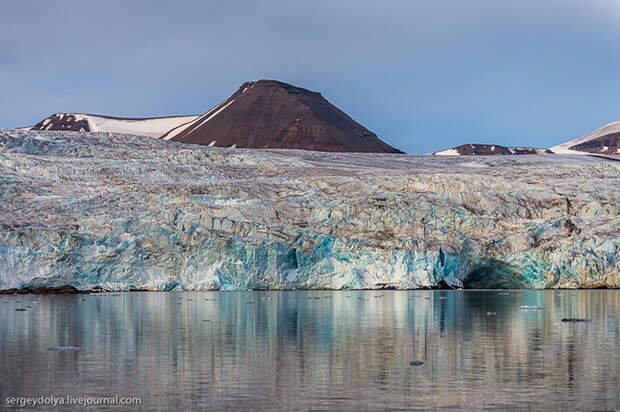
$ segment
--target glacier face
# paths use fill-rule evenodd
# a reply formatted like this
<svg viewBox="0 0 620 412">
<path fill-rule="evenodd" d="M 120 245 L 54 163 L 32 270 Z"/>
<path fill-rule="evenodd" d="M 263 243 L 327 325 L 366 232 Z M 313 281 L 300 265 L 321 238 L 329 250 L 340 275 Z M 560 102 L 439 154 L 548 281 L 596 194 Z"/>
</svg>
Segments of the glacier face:
<svg viewBox="0 0 620 412">
<path fill-rule="evenodd" d="M 444 285 L 479 288 L 620 287 L 620 163 L 591 157 L 550 155 L 477 157 L 472 162 L 459 157 L 230 149 L 193 146 L 136 136 L 101 133 L 49 132 L 0 129 L 0 289 L 69 285 L 82 289 L 100 288 L 110 290 L 144 289 L 157 290 L 332 288 L 414 288 Z"/>
</svg>

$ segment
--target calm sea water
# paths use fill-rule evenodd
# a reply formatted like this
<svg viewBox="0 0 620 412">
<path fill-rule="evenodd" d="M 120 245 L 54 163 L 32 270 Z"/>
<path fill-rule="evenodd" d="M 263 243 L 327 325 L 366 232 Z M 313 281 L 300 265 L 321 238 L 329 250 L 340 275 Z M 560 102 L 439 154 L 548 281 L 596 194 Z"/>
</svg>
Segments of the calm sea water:
<svg viewBox="0 0 620 412">
<path fill-rule="evenodd" d="M 5 399 L 10 396 L 68 395 L 139 396 L 145 399 L 141 409 L 334 410 L 465 409 L 620 410 L 620 291 L 595 290 L 591 291 L 345 291 L 129 293 L 80 296 L 0 296 L 0 409 L 6 408 Z M 591 317 L 592 322 L 571 324 L 560 322 L 563 317 Z M 47 348 L 58 346 L 78 346 L 80 351 L 52 351 Z M 523 305 L 544 307 L 539 310 L 519 309 Z M 416 359 L 425 363 L 417 367 L 409 364 Z"/>
</svg>

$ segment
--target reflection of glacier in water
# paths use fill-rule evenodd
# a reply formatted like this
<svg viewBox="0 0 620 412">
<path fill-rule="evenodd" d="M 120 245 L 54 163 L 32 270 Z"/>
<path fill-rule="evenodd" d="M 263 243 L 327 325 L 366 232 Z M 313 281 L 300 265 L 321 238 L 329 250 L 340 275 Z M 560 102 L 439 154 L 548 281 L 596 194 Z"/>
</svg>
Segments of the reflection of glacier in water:
<svg viewBox="0 0 620 412">
<path fill-rule="evenodd" d="M 110 394 L 144 396 L 146 408 L 186 408 L 190 406 L 213 409 L 364 409 L 452 407 L 470 409 L 532 408 L 550 410 L 565 408 L 584 410 L 599 409 L 614 410 L 620 407 L 618 392 L 620 385 L 620 291 L 354 291 L 125 293 L 118 295 L 61 296 L 0 296 L 0 363 L 3 369 L 0 399 L 19 394 Z M 562 317 L 588 317 L 593 321 L 583 324 L 562 324 Z M 78 345 L 79 352 L 52 352 L 48 347 Z M 543 310 L 519 310 L 520 306 L 542 306 Z M 420 366 L 409 365 L 414 359 L 425 362 Z"/>
</svg>

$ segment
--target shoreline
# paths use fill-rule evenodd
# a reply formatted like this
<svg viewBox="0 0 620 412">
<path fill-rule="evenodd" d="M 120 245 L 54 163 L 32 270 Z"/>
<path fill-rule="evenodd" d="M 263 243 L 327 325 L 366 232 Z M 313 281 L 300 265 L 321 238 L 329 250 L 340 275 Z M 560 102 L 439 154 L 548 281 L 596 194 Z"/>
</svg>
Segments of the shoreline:
<svg viewBox="0 0 620 412">
<path fill-rule="evenodd" d="M 87 294 L 151 292 L 164 293 L 168 292 L 183 293 L 208 292 L 271 292 L 294 291 L 309 291 L 324 292 L 328 291 L 332 292 L 337 291 L 345 292 L 360 291 L 384 291 L 388 290 L 397 291 L 426 291 L 430 290 L 447 291 L 567 291 L 590 290 L 620 290 L 620 288 L 599 287 L 587 288 L 544 288 L 540 289 L 528 288 L 492 288 L 480 289 L 474 288 L 470 289 L 464 288 L 445 288 L 437 287 L 433 288 L 429 287 L 410 289 L 388 288 L 346 289 L 252 289 L 226 290 L 158 290 L 138 289 L 116 290 L 88 289 L 78 289 L 71 285 L 62 285 L 64 286 L 50 287 L 0 289 L 0 295 L 72 295 Z"/>
</svg>

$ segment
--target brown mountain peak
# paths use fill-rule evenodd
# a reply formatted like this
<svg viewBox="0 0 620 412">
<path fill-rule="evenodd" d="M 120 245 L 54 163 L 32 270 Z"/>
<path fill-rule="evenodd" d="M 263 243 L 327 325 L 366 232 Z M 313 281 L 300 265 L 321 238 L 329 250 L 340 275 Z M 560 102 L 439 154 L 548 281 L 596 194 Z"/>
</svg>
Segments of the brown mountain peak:
<svg viewBox="0 0 620 412">
<path fill-rule="evenodd" d="M 376 135 L 355 121 L 328 101 L 319 93 L 275 80 L 262 79 L 243 83 L 237 91 L 222 103 L 200 116 L 196 120 L 173 129 L 161 137 L 165 139 L 187 143 L 228 147 L 232 146 L 250 148 L 303 149 L 310 150 L 350 152 L 379 152 L 396 153 L 400 152 L 379 139 Z"/>
</svg>

